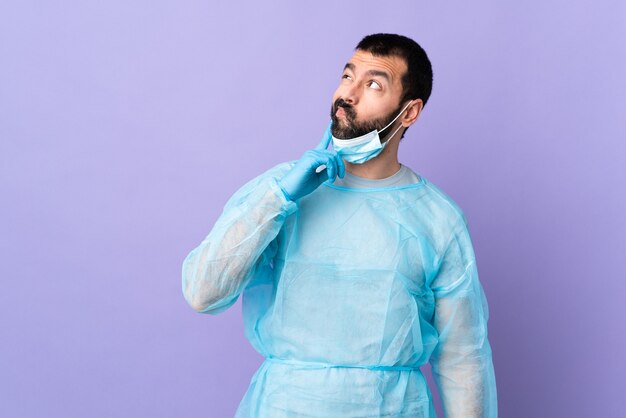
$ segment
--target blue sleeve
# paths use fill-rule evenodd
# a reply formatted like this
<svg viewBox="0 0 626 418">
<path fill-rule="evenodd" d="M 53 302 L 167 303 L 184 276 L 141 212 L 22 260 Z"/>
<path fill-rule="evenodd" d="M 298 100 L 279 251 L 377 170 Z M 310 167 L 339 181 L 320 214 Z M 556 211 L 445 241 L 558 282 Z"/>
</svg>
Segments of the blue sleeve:
<svg viewBox="0 0 626 418">
<path fill-rule="evenodd" d="M 439 269 L 431 285 L 435 299 L 434 325 L 437 330 L 439 341 L 430 360 L 434 379 L 439 391 L 446 417 L 471 417 L 492 418 L 497 417 L 497 394 L 491 347 L 488 340 L 487 324 L 489 315 L 487 302 L 482 286 L 479 281 L 475 257 L 465 217 L 461 214 L 453 228 L 451 236 L 440 260 Z"/>
<path fill-rule="evenodd" d="M 269 264 L 276 250 L 274 245 L 270 245 L 277 235 L 287 217 L 296 210 L 296 204 L 286 199 L 277 182 L 290 167 L 289 162 L 277 166 L 247 183 L 230 198 L 221 215 L 208 235 L 197 247 L 190 252 L 183 262 L 182 271 L 182 288 L 185 299 L 192 308 L 200 313 L 217 314 L 223 312 L 235 303 L 241 293 L 260 267 Z"/>
</svg>

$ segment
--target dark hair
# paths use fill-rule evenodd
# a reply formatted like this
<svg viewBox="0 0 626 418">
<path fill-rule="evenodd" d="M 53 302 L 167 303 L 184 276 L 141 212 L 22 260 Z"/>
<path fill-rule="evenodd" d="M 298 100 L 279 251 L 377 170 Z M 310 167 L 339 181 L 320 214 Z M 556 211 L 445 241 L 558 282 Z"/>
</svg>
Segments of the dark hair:
<svg viewBox="0 0 626 418">
<path fill-rule="evenodd" d="M 360 50 L 368 52 L 375 56 L 397 56 L 403 59 L 407 65 L 407 71 L 401 79 L 403 90 L 403 95 L 400 102 L 420 98 L 425 106 L 431 93 L 433 78 L 432 67 L 425 51 L 417 42 L 405 36 L 394 34 L 379 33 L 366 36 L 360 41 L 355 50 Z"/>
</svg>

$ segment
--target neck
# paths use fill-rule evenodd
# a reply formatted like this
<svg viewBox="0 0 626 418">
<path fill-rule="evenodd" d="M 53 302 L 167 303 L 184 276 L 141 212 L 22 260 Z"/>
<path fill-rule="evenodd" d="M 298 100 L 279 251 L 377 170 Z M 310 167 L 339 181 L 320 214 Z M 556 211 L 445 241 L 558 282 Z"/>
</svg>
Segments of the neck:
<svg viewBox="0 0 626 418">
<path fill-rule="evenodd" d="M 370 179 L 382 179 L 392 176 L 400 170 L 401 166 L 398 160 L 398 153 L 399 137 L 401 136 L 401 132 L 391 138 L 390 142 L 380 154 L 374 158 L 362 164 L 353 164 L 344 160 L 346 171 L 351 174 L 360 177 Z"/>
</svg>

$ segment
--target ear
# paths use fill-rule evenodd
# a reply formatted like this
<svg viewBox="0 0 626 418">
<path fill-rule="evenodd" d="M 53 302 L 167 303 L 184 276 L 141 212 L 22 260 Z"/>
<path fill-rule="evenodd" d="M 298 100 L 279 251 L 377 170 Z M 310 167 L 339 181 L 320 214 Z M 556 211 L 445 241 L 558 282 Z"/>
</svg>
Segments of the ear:
<svg viewBox="0 0 626 418">
<path fill-rule="evenodd" d="M 407 128 L 413 124 L 418 118 L 423 108 L 423 103 L 422 99 L 414 99 L 411 103 L 407 108 L 404 115 L 401 118 L 401 122 L 403 126 Z"/>
</svg>

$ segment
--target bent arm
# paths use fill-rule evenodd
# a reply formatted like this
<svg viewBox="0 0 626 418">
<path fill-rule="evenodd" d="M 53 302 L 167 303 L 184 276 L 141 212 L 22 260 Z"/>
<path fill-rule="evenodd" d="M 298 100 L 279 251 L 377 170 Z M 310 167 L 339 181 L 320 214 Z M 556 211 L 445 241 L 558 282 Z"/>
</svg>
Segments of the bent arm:
<svg viewBox="0 0 626 418">
<path fill-rule="evenodd" d="M 276 250 L 270 244 L 276 237 L 287 216 L 296 210 L 296 203 L 287 200 L 277 183 L 276 178 L 271 171 L 245 184 L 230 200 L 211 231 L 201 244 L 190 252 L 183 262 L 182 273 L 182 288 L 185 299 L 194 310 L 201 313 L 217 314 L 225 310 L 233 304 L 261 265 L 269 264 Z"/>
</svg>

